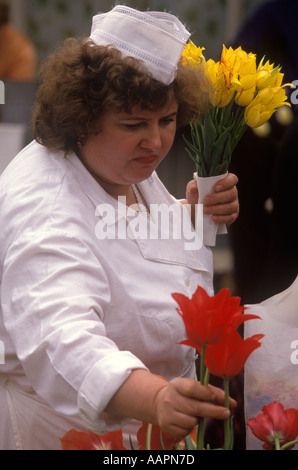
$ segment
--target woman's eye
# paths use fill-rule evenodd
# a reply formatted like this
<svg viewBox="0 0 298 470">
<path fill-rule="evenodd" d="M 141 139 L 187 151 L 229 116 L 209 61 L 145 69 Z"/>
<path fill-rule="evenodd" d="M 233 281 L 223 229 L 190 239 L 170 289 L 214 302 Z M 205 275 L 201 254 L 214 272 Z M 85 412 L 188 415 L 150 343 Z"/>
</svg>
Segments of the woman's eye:
<svg viewBox="0 0 298 470">
<path fill-rule="evenodd" d="M 171 124 L 172 123 L 176 121 L 174 120 L 176 119 L 172 118 L 167 119 L 169 118 L 165 119 L 161 121 L 161 125 L 162 125 L 166 126 Z"/>
<path fill-rule="evenodd" d="M 124 124 L 124 127 L 129 130 L 135 130 L 137 129 L 142 125 L 139 123 L 135 124 Z"/>
</svg>

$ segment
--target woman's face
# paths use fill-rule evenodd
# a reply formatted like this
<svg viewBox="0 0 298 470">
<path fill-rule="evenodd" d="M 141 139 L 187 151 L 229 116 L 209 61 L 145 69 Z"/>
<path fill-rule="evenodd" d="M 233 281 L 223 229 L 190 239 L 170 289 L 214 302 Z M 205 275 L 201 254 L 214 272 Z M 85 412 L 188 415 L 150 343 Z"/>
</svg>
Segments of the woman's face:
<svg viewBox="0 0 298 470">
<path fill-rule="evenodd" d="M 88 136 L 81 150 L 80 155 L 83 163 L 108 193 L 115 197 L 126 193 L 131 184 L 135 184 L 149 177 L 169 152 L 174 140 L 176 131 L 176 119 L 178 106 L 175 102 L 171 102 L 164 108 L 158 111 L 143 110 L 138 107 L 133 108 L 132 113 L 120 112 L 110 110 L 105 113 L 99 125 L 99 134 Z"/>
</svg>

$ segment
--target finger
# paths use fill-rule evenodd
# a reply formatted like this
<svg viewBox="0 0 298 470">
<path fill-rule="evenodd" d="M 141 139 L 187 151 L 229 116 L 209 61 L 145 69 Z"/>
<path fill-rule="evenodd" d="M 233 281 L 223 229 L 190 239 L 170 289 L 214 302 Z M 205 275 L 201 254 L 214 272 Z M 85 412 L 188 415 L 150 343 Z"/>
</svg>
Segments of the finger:
<svg viewBox="0 0 298 470">
<path fill-rule="evenodd" d="M 217 224 L 223 224 L 227 226 L 227 227 L 233 224 L 237 219 L 239 214 L 237 213 L 234 214 L 221 216 L 212 216 L 212 220 Z"/>
<path fill-rule="evenodd" d="M 169 384 L 174 387 L 177 391 L 177 392 L 185 397 L 191 398 L 197 400 L 202 400 L 211 402 L 217 399 L 217 397 L 214 388 L 208 386 L 204 386 L 199 382 L 195 380 L 186 378 L 180 379 L 182 378 L 173 379 Z"/>
<path fill-rule="evenodd" d="M 185 437 L 190 434 L 197 425 L 199 420 L 195 420 L 196 424 L 193 426 L 178 426 L 176 422 L 169 424 L 167 424 L 161 427 L 162 431 L 166 433 L 167 435 L 176 439 L 181 440 Z"/>
<path fill-rule="evenodd" d="M 201 397 L 197 399 L 193 398 L 188 398 L 183 401 L 177 400 L 177 411 L 180 411 L 181 420 L 176 422 L 182 427 L 186 426 L 186 417 L 200 417 L 213 418 L 223 420 L 228 418 L 231 414 L 229 409 L 224 406 L 224 393 L 219 393 L 218 395 L 212 391 L 209 387 L 205 387 L 207 388 L 207 394 L 203 393 L 203 391 L 197 395 Z M 202 396 L 210 398 L 211 396 L 212 400 L 203 400 Z"/>
<path fill-rule="evenodd" d="M 235 185 L 232 188 L 222 191 L 209 194 L 204 198 L 204 204 L 208 206 L 223 204 L 235 201 L 238 203 L 238 191 Z"/>
<path fill-rule="evenodd" d="M 225 394 L 224 390 L 221 389 L 212 385 L 209 385 L 209 387 L 213 392 L 216 398 L 215 399 L 214 403 L 216 404 L 216 403 L 221 405 L 224 404 L 225 400 Z M 234 408 L 235 407 L 237 406 L 237 401 L 230 397 L 229 400 L 229 405 Z"/>
<path fill-rule="evenodd" d="M 239 208 L 238 210 L 232 211 L 227 210 L 223 210 L 223 212 L 228 212 L 226 213 L 222 214 L 216 213 L 218 214 L 211 215 L 212 220 L 217 224 L 224 224 L 227 226 L 228 226 L 234 223 L 238 217 L 239 215 Z"/>
<path fill-rule="evenodd" d="M 234 174 L 232 173 L 228 173 L 225 177 L 217 182 L 214 189 L 216 193 L 217 192 L 224 191 L 229 189 L 237 185 L 239 180 L 238 181 L 238 177 Z"/>
<path fill-rule="evenodd" d="M 184 413 L 177 410 L 176 412 L 172 413 L 170 422 L 166 424 L 169 427 L 180 429 L 180 432 L 186 435 L 192 432 L 193 429 L 198 425 L 199 419 L 197 416 L 192 416 L 194 415 Z"/>
<path fill-rule="evenodd" d="M 197 184 L 195 180 L 191 180 L 187 185 L 186 190 L 186 198 L 188 203 L 191 204 L 197 204 L 198 200 L 198 189 Z"/>
<path fill-rule="evenodd" d="M 199 417 L 203 417 L 213 419 L 224 420 L 228 419 L 231 415 L 231 414 L 230 410 L 223 406 L 221 406 L 204 402 L 199 402 L 198 406 L 197 407 L 197 416 Z"/>
<path fill-rule="evenodd" d="M 234 200 L 234 201 L 227 203 L 209 206 L 204 206 L 203 210 L 205 214 L 209 214 L 213 216 L 228 216 L 238 212 L 239 208 L 238 200 Z"/>
</svg>

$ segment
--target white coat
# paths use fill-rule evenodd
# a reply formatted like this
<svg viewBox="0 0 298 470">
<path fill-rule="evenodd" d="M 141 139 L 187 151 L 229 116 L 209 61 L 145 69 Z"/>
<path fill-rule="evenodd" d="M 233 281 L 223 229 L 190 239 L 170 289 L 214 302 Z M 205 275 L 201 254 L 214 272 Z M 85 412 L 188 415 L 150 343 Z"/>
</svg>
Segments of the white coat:
<svg viewBox="0 0 298 470">
<path fill-rule="evenodd" d="M 14 159 L 0 179 L 0 273 L 1 291 L 0 340 L 4 350 L 4 362 L 0 367 L 0 449 L 60 449 L 59 438 L 71 428 L 103 432 L 124 426 L 128 421 L 114 418 L 104 412 L 106 405 L 133 369 L 144 368 L 169 380 L 178 376 L 195 377 L 195 350 L 177 343 L 185 338 L 184 326 L 170 293 L 179 292 L 191 296 L 199 283 L 212 295 L 213 291 L 212 253 L 205 247 L 190 249 L 189 239 L 169 236 L 162 240 L 137 235 L 137 226 L 133 236 L 109 236 L 123 221 L 123 205 L 109 196 L 84 167 L 76 155 L 65 156 L 61 153 L 52 153 L 34 141 Z M 140 184 L 139 188 L 148 204 L 164 204 L 182 209 L 182 205 L 171 197 L 154 172 L 153 176 Z"/>
</svg>

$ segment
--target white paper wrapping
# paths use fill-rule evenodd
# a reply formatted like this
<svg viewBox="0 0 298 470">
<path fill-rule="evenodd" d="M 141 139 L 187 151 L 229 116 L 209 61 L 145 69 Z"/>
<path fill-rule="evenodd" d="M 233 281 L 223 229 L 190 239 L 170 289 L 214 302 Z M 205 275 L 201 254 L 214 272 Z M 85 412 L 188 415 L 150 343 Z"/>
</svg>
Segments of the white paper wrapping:
<svg viewBox="0 0 298 470">
<path fill-rule="evenodd" d="M 216 236 L 219 234 L 227 234 L 227 227 L 223 224 L 216 224 L 212 219 L 210 215 L 204 214 L 203 217 L 203 243 L 207 246 L 215 246 L 216 242 Z M 214 192 L 214 188 L 217 182 L 222 179 L 227 175 L 225 174 L 216 176 L 208 177 L 199 177 L 195 172 L 194 177 L 197 182 L 199 190 L 199 198 L 198 203 L 203 204 L 205 196 Z"/>
<path fill-rule="evenodd" d="M 260 316 L 262 320 L 252 320 L 245 323 L 245 337 L 260 333 L 266 336 L 261 340 L 262 346 L 253 352 L 247 361 L 244 369 L 245 375 L 244 397 L 245 407 L 245 416 L 246 420 L 262 413 L 261 409 L 265 405 L 274 401 L 279 401 L 285 408 L 298 408 L 298 276 L 294 283 L 285 291 L 272 297 L 257 305 L 249 305 L 245 313 L 252 313 Z M 247 428 L 247 450 L 262 449 L 262 442 L 255 438 L 249 428 Z M 297 444 L 294 450 L 298 449 Z"/>
</svg>

